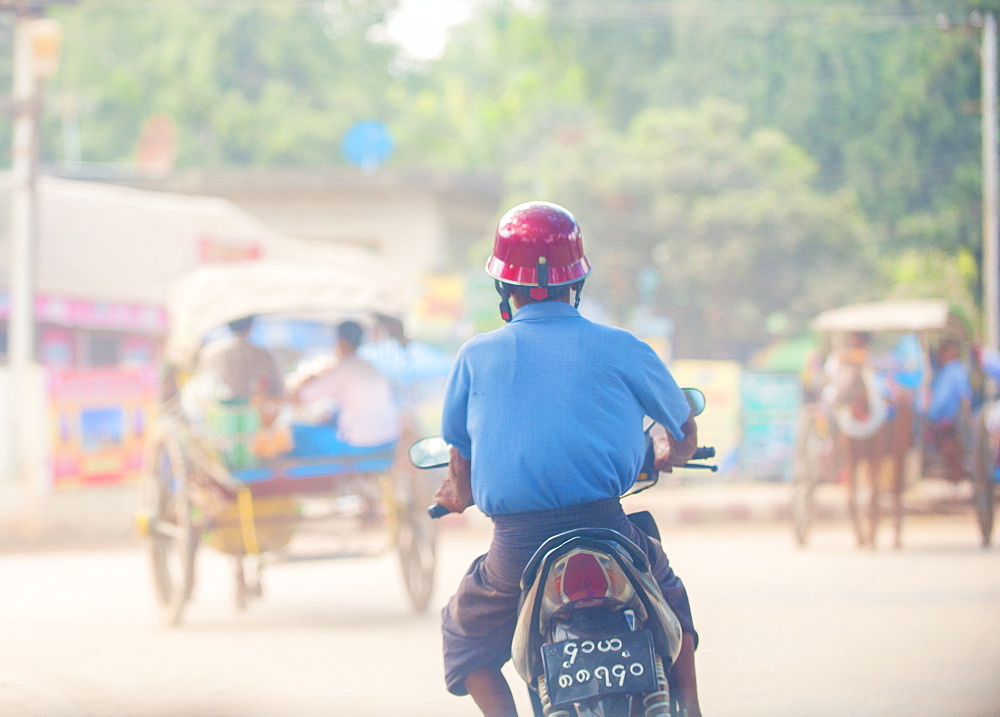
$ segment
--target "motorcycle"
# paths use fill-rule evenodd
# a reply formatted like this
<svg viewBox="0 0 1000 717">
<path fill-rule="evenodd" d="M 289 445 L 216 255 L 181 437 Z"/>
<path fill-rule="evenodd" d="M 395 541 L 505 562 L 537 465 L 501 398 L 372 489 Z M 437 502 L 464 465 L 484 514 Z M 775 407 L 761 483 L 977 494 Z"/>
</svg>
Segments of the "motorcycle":
<svg viewBox="0 0 1000 717">
<path fill-rule="evenodd" d="M 648 559 L 640 547 L 617 531 L 603 528 L 581 528 L 554 535 L 540 546 L 522 572 L 518 617 L 512 645 L 512 659 L 517 672 L 527 685 L 536 717 L 598 717 L 642 715 L 646 717 L 678 717 L 682 714 L 669 678 L 670 668 L 680 652 L 682 629 L 651 573 Z M 419 469 L 439 468 L 449 464 L 449 445 L 438 436 L 414 442 L 409 451 L 410 461 Z M 655 485 L 660 475 L 654 466 L 652 423 L 646 429 L 646 457 L 636 483 L 623 497 L 638 493 Z M 643 531 L 659 540 L 659 531 L 651 514 L 646 510 L 627 516 Z M 699 462 L 715 456 L 713 446 L 699 447 L 691 461 L 680 467 L 717 470 L 717 466 Z M 703 392 L 685 387 L 684 392 L 695 416 L 706 408 Z M 428 515 L 436 519 L 448 513 L 441 505 L 429 506 Z"/>
</svg>

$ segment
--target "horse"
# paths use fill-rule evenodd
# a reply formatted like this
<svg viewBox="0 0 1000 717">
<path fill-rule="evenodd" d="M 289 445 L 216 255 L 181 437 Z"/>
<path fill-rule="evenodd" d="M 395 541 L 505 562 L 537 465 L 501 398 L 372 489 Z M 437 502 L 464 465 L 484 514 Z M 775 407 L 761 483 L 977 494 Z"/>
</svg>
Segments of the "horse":
<svg viewBox="0 0 1000 717">
<path fill-rule="evenodd" d="M 848 511 L 859 547 L 874 548 L 879 524 L 884 472 L 888 461 L 895 548 L 901 547 L 906 460 L 911 444 L 913 417 L 912 403 L 899 394 L 891 402 L 879 391 L 873 369 L 865 363 L 844 363 L 835 378 L 832 406 L 839 450 L 843 458 L 841 466 L 848 488 Z M 858 506 L 861 484 L 860 469 L 864 467 L 868 486 L 867 506 Z"/>
</svg>

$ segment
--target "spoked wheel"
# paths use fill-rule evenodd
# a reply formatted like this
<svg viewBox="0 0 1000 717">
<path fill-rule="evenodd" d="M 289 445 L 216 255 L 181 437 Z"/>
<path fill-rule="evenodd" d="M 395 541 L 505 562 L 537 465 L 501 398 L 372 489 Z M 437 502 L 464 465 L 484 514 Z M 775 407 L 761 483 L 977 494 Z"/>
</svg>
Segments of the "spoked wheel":
<svg viewBox="0 0 1000 717">
<path fill-rule="evenodd" d="M 414 610 L 420 612 L 426 610 L 433 590 L 436 564 L 437 524 L 426 515 L 426 507 L 420 500 L 425 497 L 426 491 L 420 490 L 422 484 L 419 477 L 408 475 L 403 478 L 404 488 L 403 496 L 398 505 L 397 547 L 405 586 Z"/>
<path fill-rule="evenodd" d="M 193 523 L 188 481 L 183 458 L 176 440 L 166 437 L 157 440 L 151 452 L 146 474 L 146 511 L 151 552 L 154 588 L 168 625 L 178 624 L 192 592 L 194 581 L 194 566 L 199 536 Z"/>
<path fill-rule="evenodd" d="M 796 542 L 801 546 L 807 545 L 814 517 L 815 490 L 819 479 L 819 470 L 821 439 L 812 421 L 806 419 L 800 422 L 800 434 L 793 467 L 790 513 Z"/>
<path fill-rule="evenodd" d="M 983 547 L 990 547 L 996 506 L 996 487 L 994 473 L 997 463 L 997 449 L 992 440 L 984 420 L 980 420 L 977 425 L 973 455 L 972 476 L 974 483 L 974 504 L 977 520 L 980 528 Z"/>
</svg>

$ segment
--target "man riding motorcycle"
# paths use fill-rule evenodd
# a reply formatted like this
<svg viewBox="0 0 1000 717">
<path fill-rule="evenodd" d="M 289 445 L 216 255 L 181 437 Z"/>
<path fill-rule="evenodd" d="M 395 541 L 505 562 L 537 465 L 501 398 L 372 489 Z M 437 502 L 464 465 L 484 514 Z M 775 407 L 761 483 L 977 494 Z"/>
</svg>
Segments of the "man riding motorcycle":
<svg viewBox="0 0 1000 717">
<path fill-rule="evenodd" d="M 697 446 L 696 426 L 686 398 L 654 350 L 628 332 L 588 321 L 577 312 L 581 289 L 591 269 L 575 217 L 563 207 L 545 202 L 531 202 L 511 208 L 498 223 L 493 252 L 485 266 L 501 297 L 500 310 L 507 326 L 472 338 L 460 350 L 446 387 L 441 435 L 452 446 L 450 472 L 435 495 L 435 502 L 456 513 L 473 504 L 494 521 L 494 536 L 488 552 L 475 560 L 442 614 L 446 686 L 455 695 L 470 694 L 485 715 L 516 715 L 512 694 L 500 668 L 510 659 L 523 567 L 540 544 L 557 533 L 581 526 L 615 529 L 640 546 L 650 559 L 652 572 L 683 629 L 682 650 L 673 668 L 681 704 L 692 717 L 700 715 L 694 667 L 695 632 L 685 586 L 672 570 L 660 543 L 630 523 L 618 499 L 634 482 L 644 459 L 643 418 L 649 416 L 666 429 L 655 467 L 666 471 L 689 460 Z"/>
</svg>

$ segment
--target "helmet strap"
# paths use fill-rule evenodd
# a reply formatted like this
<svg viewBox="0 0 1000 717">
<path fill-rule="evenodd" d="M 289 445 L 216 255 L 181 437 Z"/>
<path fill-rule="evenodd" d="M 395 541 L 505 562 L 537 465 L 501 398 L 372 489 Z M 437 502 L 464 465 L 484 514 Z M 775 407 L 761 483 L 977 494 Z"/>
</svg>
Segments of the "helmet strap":
<svg viewBox="0 0 1000 717">
<path fill-rule="evenodd" d="M 580 280 L 575 286 L 575 291 L 574 308 L 578 309 L 580 303 L 584 280 Z"/>
<path fill-rule="evenodd" d="M 536 266 L 536 274 L 538 286 L 541 288 L 547 289 L 549 284 L 549 271 L 546 257 L 543 256 L 538 258 Z"/>
<path fill-rule="evenodd" d="M 536 266 L 536 274 L 538 286 L 531 288 L 529 292 L 530 297 L 536 301 L 545 301 L 549 296 L 549 272 L 546 257 L 539 257 Z"/>
<path fill-rule="evenodd" d="M 510 294 L 509 287 L 504 283 L 495 279 L 495 287 L 502 300 L 499 303 L 500 317 L 506 322 L 510 322 L 512 317 L 512 313 L 510 305 Z"/>
</svg>

